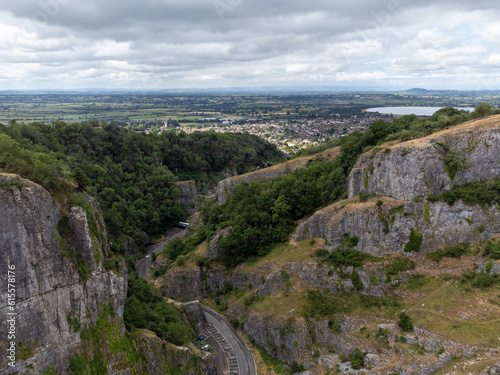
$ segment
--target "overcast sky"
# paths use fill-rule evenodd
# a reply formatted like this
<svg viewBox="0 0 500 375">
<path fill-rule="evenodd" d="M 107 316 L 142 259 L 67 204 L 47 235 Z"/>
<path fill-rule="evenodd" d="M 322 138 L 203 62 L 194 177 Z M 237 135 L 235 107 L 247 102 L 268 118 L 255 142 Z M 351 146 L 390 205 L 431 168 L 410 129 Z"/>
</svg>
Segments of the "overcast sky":
<svg viewBox="0 0 500 375">
<path fill-rule="evenodd" d="M 0 89 L 130 88 L 147 89 L 276 86 L 362 86 L 386 88 L 500 89 L 500 2 L 496 0 L 350 0 L 46 0 L 0 0 Z"/>
</svg>

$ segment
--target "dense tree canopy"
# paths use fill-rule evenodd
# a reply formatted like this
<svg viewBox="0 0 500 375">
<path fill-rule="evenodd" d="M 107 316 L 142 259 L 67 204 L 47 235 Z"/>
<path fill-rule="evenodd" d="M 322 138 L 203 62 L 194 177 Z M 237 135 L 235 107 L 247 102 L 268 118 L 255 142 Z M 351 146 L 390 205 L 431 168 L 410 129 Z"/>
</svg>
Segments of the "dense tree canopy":
<svg viewBox="0 0 500 375">
<path fill-rule="evenodd" d="M 185 211 L 177 199 L 181 192 L 175 184 L 178 180 L 194 179 L 200 184 L 213 183 L 222 178 L 222 172 L 227 171 L 235 172 L 237 166 L 240 172 L 261 166 L 280 155 L 276 147 L 254 136 L 247 134 L 221 134 L 213 132 L 196 132 L 192 134 L 165 132 L 159 135 L 131 132 L 114 125 L 94 121 L 90 124 L 67 124 L 59 121 L 50 125 L 39 123 L 24 126 L 13 121 L 10 126 L 0 128 L 0 170 L 13 172 L 32 179 L 53 191 L 67 186 L 70 179 L 76 181 L 82 190 L 89 188 L 91 193 L 99 198 L 109 232 L 117 240 L 113 243 L 120 249 L 121 233 L 131 236 L 140 244 L 144 242 L 144 234 L 157 235 L 176 222 L 185 218 Z"/>
</svg>

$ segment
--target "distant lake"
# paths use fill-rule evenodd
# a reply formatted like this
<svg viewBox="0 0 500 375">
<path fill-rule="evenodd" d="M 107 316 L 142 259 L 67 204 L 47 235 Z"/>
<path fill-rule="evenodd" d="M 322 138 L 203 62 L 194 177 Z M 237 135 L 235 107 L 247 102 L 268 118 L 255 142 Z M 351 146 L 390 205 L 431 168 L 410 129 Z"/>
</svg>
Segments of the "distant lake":
<svg viewBox="0 0 500 375">
<path fill-rule="evenodd" d="M 406 115 L 414 114 L 417 116 L 432 116 L 435 112 L 445 107 L 413 107 L 407 106 L 409 107 L 382 107 L 372 108 L 365 110 L 368 112 L 377 112 L 381 114 Z M 470 112 L 474 110 L 474 108 L 466 107 L 455 107 L 456 109 L 461 110 L 465 110 Z"/>
</svg>

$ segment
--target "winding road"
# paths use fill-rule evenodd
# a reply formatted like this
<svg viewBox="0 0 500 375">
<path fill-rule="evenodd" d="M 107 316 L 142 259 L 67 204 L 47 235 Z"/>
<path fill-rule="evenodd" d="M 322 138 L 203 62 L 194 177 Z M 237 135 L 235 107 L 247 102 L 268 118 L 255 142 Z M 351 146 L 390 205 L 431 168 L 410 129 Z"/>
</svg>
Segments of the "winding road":
<svg viewBox="0 0 500 375">
<path fill-rule="evenodd" d="M 175 238 L 182 238 L 186 233 L 186 229 L 175 228 L 171 228 L 165 235 L 165 240 L 157 244 L 154 244 L 147 247 L 147 254 L 144 258 L 137 262 L 136 267 L 137 271 L 141 277 L 146 278 L 147 273 L 151 267 L 153 261 L 152 260 L 151 255 L 154 251 L 154 253 L 159 254 L 166 243 L 171 240 Z"/>
<path fill-rule="evenodd" d="M 204 305 L 200 304 L 208 323 L 206 330 L 207 334 L 207 341 L 212 345 L 216 347 L 220 358 L 218 362 L 217 367 L 221 375 L 257 375 L 257 372 L 255 360 L 246 343 L 229 322 L 221 315 L 214 310 Z M 160 253 L 164 245 L 172 239 L 182 237 L 186 234 L 186 230 L 177 228 L 173 228 L 165 234 L 165 240 L 158 244 L 150 245 L 147 249 L 147 255 L 136 264 L 136 269 L 140 276 L 145 278 L 152 264 L 151 253 Z M 181 304 L 200 303 L 197 301 Z"/>
<path fill-rule="evenodd" d="M 227 320 L 221 315 L 207 306 L 201 305 L 206 318 L 209 324 L 207 331 L 216 342 L 227 358 L 228 365 L 224 374 L 233 375 L 257 375 L 256 363 L 253 356 L 245 342 Z"/>
</svg>

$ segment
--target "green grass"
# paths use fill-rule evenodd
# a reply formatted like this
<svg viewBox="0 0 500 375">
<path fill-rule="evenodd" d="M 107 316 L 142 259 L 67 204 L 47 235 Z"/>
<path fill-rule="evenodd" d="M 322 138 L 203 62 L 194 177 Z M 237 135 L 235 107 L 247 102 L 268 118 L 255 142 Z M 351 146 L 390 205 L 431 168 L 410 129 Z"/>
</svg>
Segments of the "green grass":
<svg viewBox="0 0 500 375">
<path fill-rule="evenodd" d="M 324 249 L 316 249 L 315 254 L 316 258 L 321 262 L 337 267 L 347 267 L 352 266 L 356 268 L 361 268 L 365 262 L 373 262 L 383 260 L 380 258 L 378 258 L 369 254 L 358 251 L 345 248 L 337 248 L 329 252 Z"/>
<path fill-rule="evenodd" d="M 392 316 L 393 313 L 402 307 L 401 303 L 395 296 L 381 297 L 377 297 L 356 293 L 345 293 L 334 295 L 324 291 L 316 290 L 311 290 L 307 292 L 306 302 L 304 308 L 304 315 L 307 317 L 313 317 L 317 316 L 324 317 L 330 316 L 337 313 L 350 314 L 365 314 L 377 316 Z"/>
<path fill-rule="evenodd" d="M 455 258 L 459 258 L 463 255 L 468 253 L 470 247 L 470 243 L 465 243 L 461 244 L 448 247 L 426 254 L 426 257 L 437 262 L 441 261 L 445 257 Z"/>
</svg>

